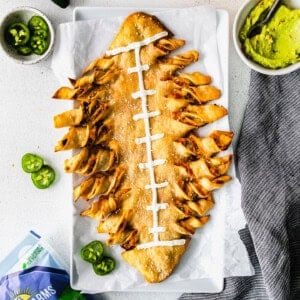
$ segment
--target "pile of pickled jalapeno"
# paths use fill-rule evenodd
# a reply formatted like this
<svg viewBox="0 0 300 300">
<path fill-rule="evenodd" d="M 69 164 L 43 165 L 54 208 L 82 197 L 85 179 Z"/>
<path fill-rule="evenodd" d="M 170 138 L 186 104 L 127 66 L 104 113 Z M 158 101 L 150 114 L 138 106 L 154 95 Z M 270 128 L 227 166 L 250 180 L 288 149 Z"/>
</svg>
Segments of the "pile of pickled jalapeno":
<svg viewBox="0 0 300 300">
<path fill-rule="evenodd" d="M 115 267 L 115 261 L 113 258 L 104 255 L 104 248 L 101 242 L 97 240 L 95 240 L 81 248 L 80 255 L 83 260 L 92 264 L 94 272 L 98 275 L 102 276 L 107 274 L 111 272 Z"/>
<path fill-rule="evenodd" d="M 21 22 L 12 23 L 6 30 L 5 34 L 7 42 L 15 48 L 20 55 L 29 55 L 33 53 L 37 55 L 41 55 L 45 53 L 49 46 L 49 28 L 46 21 L 40 16 L 35 15 L 30 18 L 28 24 Z"/>
</svg>

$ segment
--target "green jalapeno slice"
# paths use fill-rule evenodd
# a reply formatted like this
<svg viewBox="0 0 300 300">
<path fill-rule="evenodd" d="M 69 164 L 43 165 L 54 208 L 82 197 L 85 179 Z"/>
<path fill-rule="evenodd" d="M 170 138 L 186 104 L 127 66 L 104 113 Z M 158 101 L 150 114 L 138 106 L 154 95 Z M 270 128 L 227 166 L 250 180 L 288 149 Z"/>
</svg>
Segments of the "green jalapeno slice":
<svg viewBox="0 0 300 300">
<path fill-rule="evenodd" d="M 47 24 L 45 20 L 42 17 L 38 16 L 34 15 L 36 16 L 32 16 L 28 23 L 28 27 L 33 31 L 40 30 L 45 30 L 47 33 L 49 29 Z"/>
<path fill-rule="evenodd" d="M 87 299 L 84 295 L 79 292 L 81 291 L 73 290 L 69 285 L 63 290 L 62 294 L 58 296 L 58 300 L 87 300 Z"/>
<path fill-rule="evenodd" d="M 33 31 L 33 36 L 37 36 L 41 38 L 42 39 L 47 40 L 48 36 L 48 32 L 47 31 L 42 29 L 38 29 L 38 30 Z"/>
<path fill-rule="evenodd" d="M 115 261 L 114 259 L 110 257 L 104 256 L 100 262 L 96 263 L 93 264 L 93 268 L 95 273 L 102 276 L 110 273 L 115 267 Z"/>
<path fill-rule="evenodd" d="M 54 181 L 55 179 L 55 172 L 53 168 L 47 165 L 43 165 L 38 171 L 31 173 L 31 178 L 33 183 L 37 188 L 42 189 L 48 188 Z"/>
<path fill-rule="evenodd" d="M 29 46 L 25 45 L 21 45 L 23 46 L 18 46 L 17 48 L 17 52 L 22 55 L 26 56 L 31 54 L 32 52 L 32 50 Z"/>
<path fill-rule="evenodd" d="M 36 172 L 41 169 L 44 163 L 44 159 L 39 156 L 31 153 L 27 153 L 22 156 L 21 163 L 23 171 L 27 173 L 31 173 Z"/>
<path fill-rule="evenodd" d="M 14 46 L 24 45 L 29 41 L 30 35 L 30 31 L 28 27 L 23 23 L 21 22 L 17 22 L 19 23 L 14 23 L 10 25 L 6 31 L 6 38 L 8 42 L 9 43 Z"/>
<path fill-rule="evenodd" d="M 30 45 L 34 54 L 40 55 L 44 53 L 48 48 L 49 44 L 47 40 L 40 38 L 42 37 L 36 36 L 34 34 L 30 40 Z"/>
<path fill-rule="evenodd" d="M 80 255 L 82 259 L 90 263 L 96 263 L 101 261 L 103 255 L 104 249 L 104 248 L 101 242 L 96 240 L 91 242 L 85 246 L 80 250 Z"/>
</svg>

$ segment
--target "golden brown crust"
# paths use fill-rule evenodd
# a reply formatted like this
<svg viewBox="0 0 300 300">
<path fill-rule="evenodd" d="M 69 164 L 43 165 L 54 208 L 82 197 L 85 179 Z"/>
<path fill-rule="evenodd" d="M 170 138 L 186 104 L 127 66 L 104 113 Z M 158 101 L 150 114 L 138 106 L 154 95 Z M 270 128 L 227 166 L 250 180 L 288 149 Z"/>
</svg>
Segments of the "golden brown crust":
<svg viewBox="0 0 300 300">
<path fill-rule="evenodd" d="M 185 41 L 172 38 L 170 33 L 155 17 L 139 12 L 131 15 L 126 19 L 110 46 L 110 51 L 123 46 L 120 52 L 109 52 L 104 56 L 90 63 L 81 76 L 75 80 L 71 80 L 72 88 L 62 87 L 54 94 L 54 98 L 74 99 L 80 104 L 74 109 L 54 117 L 54 127 L 70 127 L 69 132 L 56 144 L 55 151 L 82 148 L 80 152 L 65 162 L 65 171 L 87 176 L 74 190 L 74 198 L 93 202 L 81 215 L 99 219 L 98 232 L 108 234 L 107 244 L 120 244 L 125 250 L 122 255 L 125 261 L 140 271 L 148 282 L 160 282 L 172 273 L 186 249 L 192 235 L 209 220 L 208 212 L 214 205 L 212 192 L 231 179 L 226 175 L 233 155 L 219 156 L 220 152 L 228 148 L 233 136 L 231 132 L 217 131 L 213 132 L 207 137 L 197 137 L 193 130 L 226 116 L 227 111 L 224 107 L 208 103 L 221 97 L 221 90 L 211 85 L 212 78 L 208 75 L 197 72 L 191 74 L 180 72 L 187 66 L 198 60 L 200 54 L 194 50 L 172 56 L 168 55 L 183 45 Z M 159 33 L 158 39 L 142 46 L 137 50 L 123 50 L 129 44 L 139 42 L 152 37 Z M 137 91 L 141 92 L 141 83 L 144 91 L 150 91 L 146 98 L 147 113 L 154 114 L 146 118 L 142 102 L 143 95 L 134 96 Z M 131 70 L 137 63 L 137 54 L 141 66 L 146 66 L 141 72 L 143 76 L 142 81 L 138 70 Z M 163 242 L 176 241 L 176 245 L 155 245 L 158 240 Z M 154 140 L 145 142 L 147 127 Z M 155 181 L 160 187 L 148 186 L 152 179 L 151 170 Z M 155 224 L 155 215 L 156 211 L 158 224 Z M 150 168 L 149 158 L 154 165 Z M 148 244 L 150 248 L 142 248 Z"/>
<path fill-rule="evenodd" d="M 157 283 L 162 281 L 168 277 L 173 272 L 174 268 L 178 264 L 181 257 L 185 251 L 188 246 L 189 240 L 190 239 L 186 239 L 186 243 L 182 246 L 166 247 L 153 247 L 153 248 L 137 250 L 136 248 L 128 251 L 124 251 L 122 254 L 123 259 L 141 272 L 146 280 L 150 283 Z"/>
<path fill-rule="evenodd" d="M 173 35 L 170 30 L 167 29 L 156 16 L 147 14 L 143 12 L 135 12 L 128 16 L 122 25 L 118 32 L 111 43 L 109 49 L 114 49 L 120 47 L 126 46 L 131 43 L 141 41 L 149 37 L 153 36 L 153 35 L 162 31 L 168 31 L 168 37 L 172 37 Z"/>
</svg>

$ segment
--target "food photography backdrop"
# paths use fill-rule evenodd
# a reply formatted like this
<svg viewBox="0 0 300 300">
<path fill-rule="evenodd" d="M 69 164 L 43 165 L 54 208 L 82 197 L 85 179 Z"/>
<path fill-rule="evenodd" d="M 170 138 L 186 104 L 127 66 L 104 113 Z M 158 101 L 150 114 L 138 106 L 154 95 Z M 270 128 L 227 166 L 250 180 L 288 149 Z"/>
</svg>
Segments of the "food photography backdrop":
<svg viewBox="0 0 300 300">
<path fill-rule="evenodd" d="M 0 158 L 0 185 L 1 189 L 0 206 L 0 258 L 5 257 L 30 230 L 34 230 L 57 252 L 68 267 L 70 266 L 71 240 L 73 222 L 71 201 L 73 184 L 72 175 L 64 173 L 63 166 L 64 160 L 71 156 L 71 151 L 54 152 L 55 143 L 65 134 L 66 129 L 54 129 L 53 124 L 53 116 L 71 108 L 70 101 L 53 100 L 52 96 L 61 84 L 59 79 L 53 71 L 52 54 L 46 59 L 36 64 L 30 65 L 23 65 L 11 60 L 1 52 L 0 57 L 1 70 L 0 75 L 0 101 L 2 109 L 2 115 L 0 119 L 1 137 Z M 99 0 L 71 0 L 69 6 L 64 9 L 59 7 L 50 0 L 40 1 L 36 0 L 26 1 L 17 0 L 15 1 L 1 1 L 0 8 L 0 20 L 9 11 L 18 6 L 30 6 L 41 10 L 50 20 L 56 31 L 62 23 L 73 22 L 75 7 L 133 8 L 140 12 L 145 8 L 157 9 L 164 8 L 186 8 L 205 5 L 227 11 L 229 19 L 228 46 L 228 119 L 230 128 L 234 133 L 232 147 L 235 154 L 237 148 L 248 98 L 250 79 L 250 70 L 238 56 L 234 48 L 232 37 L 232 28 L 235 15 L 244 1 L 198 0 L 133 1 Z M 21 167 L 21 157 L 28 152 L 35 153 L 43 157 L 56 171 L 56 179 L 50 188 L 41 190 L 34 187 L 28 174 L 24 173 Z M 97 296 L 96 299 L 155 299 L 159 294 L 159 299 L 178 299 L 186 290 L 170 292 L 161 289 L 159 293 L 152 291 L 123 292 L 113 291 Z M 65 41 L 58 39 L 56 34 L 55 46 Z M 66 67 L 72 57 L 66 54 Z M 115 258 L 121 261 L 120 257 Z"/>
</svg>

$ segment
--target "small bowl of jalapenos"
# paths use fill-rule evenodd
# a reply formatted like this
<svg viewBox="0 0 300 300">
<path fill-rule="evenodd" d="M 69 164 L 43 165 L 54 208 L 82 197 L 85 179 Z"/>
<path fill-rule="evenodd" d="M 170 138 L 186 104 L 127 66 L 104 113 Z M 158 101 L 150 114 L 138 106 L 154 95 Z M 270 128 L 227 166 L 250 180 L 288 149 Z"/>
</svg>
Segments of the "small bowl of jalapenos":
<svg viewBox="0 0 300 300">
<path fill-rule="evenodd" d="M 17 7 L 10 11 L 3 19 L 0 25 L 0 42 L 2 49 L 7 55 L 18 63 L 27 64 L 33 64 L 39 62 L 50 55 L 54 42 L 54 36 L 55 36 L 53 27 L 50 21 L 45 14 L 35 8 L 29 7 Z"/>
</svg>

